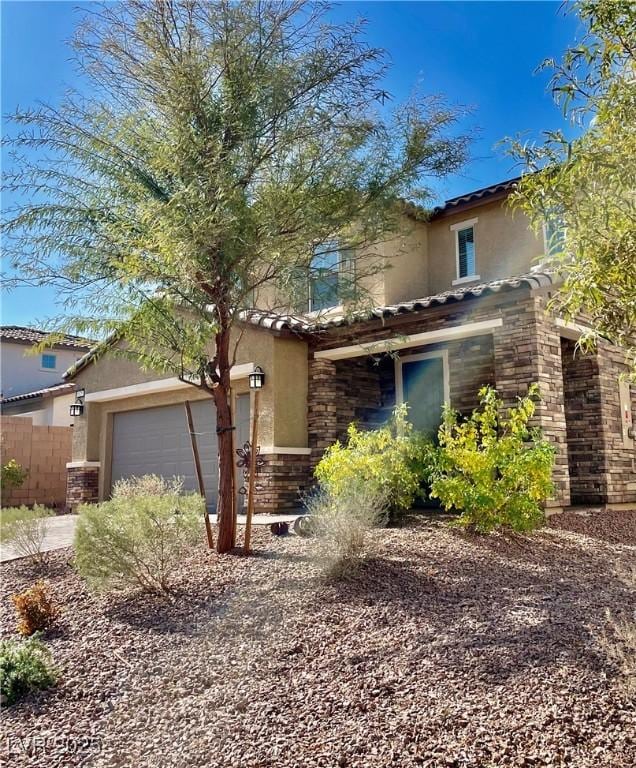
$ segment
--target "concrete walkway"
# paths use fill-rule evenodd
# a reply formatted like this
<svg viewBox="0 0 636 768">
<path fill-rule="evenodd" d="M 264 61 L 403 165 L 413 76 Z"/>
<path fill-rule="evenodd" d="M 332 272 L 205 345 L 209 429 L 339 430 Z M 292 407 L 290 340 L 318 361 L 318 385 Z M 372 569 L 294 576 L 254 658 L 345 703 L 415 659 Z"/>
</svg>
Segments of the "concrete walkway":
<svg viewBox="0 0 636 768">
<path fill-rule="evenodd" d="M 69 547 L 73 542 L 77 515 L 61 515 L 46 519 L 46 531 L 42 551 L 49 551 Z M 253 517 L 253 525 L 270 525 L 277 522 L 286 522 L 291 523 L 301 516 L 297 514 L 283 515 L 272 515 L 258 514 Z M 1 544 L 0 555 L 0 562 L 10 561 L 22 557 L 8 544 Z M 237 519 L 238 525 L 245 525 L 246 515 L 238 515 Z M 215 525 L 218 517 L 214 513 L 210 518 L 211 522 Z"/>
<path fill-rule="evenodd" d="M 77 515 L 62 515 L 50 517 L 46 519 L 46 531 L 42 547 L 42 551 L 49 551 L 63 548 L 71 546 L 73 541 Z M 0 553 L 0 562 L 9 561 L 23 557 L 16 552 L 10 543 L 2 543 Z"/>
</svg>

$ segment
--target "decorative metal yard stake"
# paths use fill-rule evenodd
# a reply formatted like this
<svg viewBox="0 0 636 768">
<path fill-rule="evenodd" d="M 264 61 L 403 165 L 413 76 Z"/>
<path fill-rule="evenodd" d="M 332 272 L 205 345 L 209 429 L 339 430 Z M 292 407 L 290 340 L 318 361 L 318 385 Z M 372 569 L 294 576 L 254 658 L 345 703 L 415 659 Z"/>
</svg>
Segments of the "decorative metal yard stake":
<svg viewBox="0 0 636 768">
<path fill-rule="evenodd" d="M 249 473 L 247 513 L 246 522 L 244 548 L 245 554 L 250 554 L 251 532 L 252 520 L 254 505 L 254 499 L 255 481 L 257 462 L 257 451 L 258 421 L 259 413 L 258 409 L 259 399 L 259 389 L 254 389 L 254 404 L 251 443 Z"/>
<path fill-rule="evenodd" d="M 205 491 L 199 453 L 194 428 L 191 406 L 189 401 L 185 401 L 185 408 L 193 455 L 197 485 L 200 494 L 204 499 L 205 504 Z M 208 546 L 211 550 L 214 545 L 213 538 L 213 534 L 208 511 L 205 505 L 204 517 Z"/>
</svg>

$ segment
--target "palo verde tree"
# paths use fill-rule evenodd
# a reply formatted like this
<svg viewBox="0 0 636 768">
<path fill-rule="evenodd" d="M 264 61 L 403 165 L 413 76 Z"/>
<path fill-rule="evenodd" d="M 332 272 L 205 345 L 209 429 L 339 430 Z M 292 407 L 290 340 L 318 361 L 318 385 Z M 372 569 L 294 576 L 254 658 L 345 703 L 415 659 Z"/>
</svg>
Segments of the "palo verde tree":
<svg viewBox="0 0 636 768">
<path fill-rule="evenodd" d="M 389 113 L 382 81 L 386 65 L 383 52 L 365 44 L 362 23 L 333 25 L 323 3 L 184 0 L 132 0 L 105 4 L 85 17 L 74 41 L 77 62 L 86 86 L 59 105 L 16 112 L 10 140 L 15 156 L 7 185 L 22 200 L 4 226 L 14 265 L 22 280 L 57 286 L 68 312 L 65 330 L 113 334 L 124 339 L 125 351 L 149 369 L 173 372 L 210 394 L 215 404 L 219 452 L 218 551 L 227 551 L 233 545 L 235 521 L 233 506 L 230 371 L 240 333 L 232 332 L 261 291 L 272 284 L 290 295 L 311 266 L 316 243 L 346 242 L 351 254 L 367 253 L 395 227 L 401 202 L 426 199 L 425 180 L 455 171 L 465 160 L 466 140 L 457 130 L 458 111 L 438 99 L 416 97 Z M 351 280 L 351 300 L 355 302 L 357 281 Z"/>
<path fill-rule="evenodd" d="M 574 317 L 582 311 L 590 320 L 594 330 L 582 343 L 591 347 L 599 334 L 625 347 L 636 373 L 636 6 L 631 0 L 585 0 L 573 6 L 587 30 L 581 42 L 568 50 L 560 63 L 548 61 L 543 65 L 553 68 L 552 93 L 569 117 L 583 125 L 582 135 L 569 143 L 560 131 L 548 133 L 542 146 L 515 141 L 510 144 L 512 153 L 523 160 L 528 170 L 510 202 L 527 213 L 538 231 L 548 221 L 548 230 L 557 233 L 550 243 L 546 263 L 560 271 L 565 281 L 556 301 L 565 316 Z"/>
</svg>

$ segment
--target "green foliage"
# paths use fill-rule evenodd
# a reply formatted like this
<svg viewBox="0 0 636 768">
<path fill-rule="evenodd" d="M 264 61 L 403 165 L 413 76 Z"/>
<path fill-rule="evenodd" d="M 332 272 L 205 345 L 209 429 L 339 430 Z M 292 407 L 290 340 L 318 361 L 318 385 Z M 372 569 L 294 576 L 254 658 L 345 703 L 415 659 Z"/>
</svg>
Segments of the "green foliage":
<svg viewBox="0 0 636 768">
<path fill-rule="evenodd" d="M 354 424 L 349 425 L 347 445 L 336 443 L 328 448 L 315 470 L 315 475 L 322 487 L 336 497 L 344 494 L 363 477 L 371 488 L 382 495 L 393 512 L 407 511 L 421 492 L 421 483 L 429 478 L 435 459 L 435 448 L 425 436 L 415 431 L 407 419 L 407 409 L 405 405 L 396 407 L 391 421 L 378 429 L 365 431 L 361 430 Z"/>
<path fill-rule="evenodd" d="M 480 389 L 480 405 L 465 422 L 460 422 L 458 414 L 446 406 L 439 434 L 440 446 L 436 474 L 431 487 L 431 496 L 440 500 L 445 509 L 460 511 L 459 524 L 483 533 L 502 528 L 510 528 L 516 531 L 530 531 L 543 522 L 541 502 L 554 491 L 551 479 L 555 449 L 528 425 L 535 411 L 535 404 L 539 394 L 537 385 L 532 385 L 524 398 L 520 398 L 517 406 L 506 411 L 495 390 L 489 387 Z"/>
<path fill-rule="evenodd" d="M 57 676 L 57 672 L 51 663 L 51 657 L 50 653 L 44 644 L 36 638 L 31 638 L 27 640 L 17 641 L 8 639 L 0 641 L 0 697 L 3 703 L 12 704 L 20 698 L 33 690 L 46 689 L 55 683 Z"/>
<path fill-rule="evenodd" d="M 591 348 L 599 335 L 625 347 L 636 374 L 636 197 L 636 47 L 636 5 L 629 0 L 585 0 L 574 5 L 586 30 L 583 39 L 565 53 L 562 62 L 547 61 L 544 65 L 553 68 L 552 91 L 568 116 L 584 125 L 585 130 L 580 137 L 570 142 L 559 132 L 547 132 L 543 143 L 539 146 L 518 140 L 510 143 L 510 152 L 525 162 L 528 172 L 509 202 L 527 213 L 538 233 L 547 221 L 562 227 L 562 236 L 552 243 L 545 258 L 545 265 L 557 269 L 565 281 L 554 303 L 564 316 L 571 318 L 583 311 L 594 329 L 582 341 L 582 347 Z"/>
<path fill-rule="evenodd" d="M 46 520 L 56 513 L 40 504 L 36 504 L 31 507 L 24 506 L 0 509 L 0 541 L 10 543 L 18 555 L 25 557 L 33 557 L 40 563 L 44 562 L 45 554 L 41 551 L 46 532 Z"/>
<path fill-rule="evenodd" d="M 28 470 L 24 469 L 15 459 L 11 459 L 1 466 L 0 483 L 2 490 L 5 491 L 21 487 L 28 476 Z"/>
<path fill-rule="evenodd" d="M 166 482 L 152 475 L 117 483 L 114 488 L 112 499 L 103 503 L 81 506 L 75 535 L 76 565 L 79 572 L 94 589 L 101 590 L 121 589 L 133 586 L 148 592 L 163 594 L 169 593 L 171 578 L 180 567 L 182 559 L 203 535 L 205 501 L 197 494 L 183 492 L 179 481 Z"/>
</svg>

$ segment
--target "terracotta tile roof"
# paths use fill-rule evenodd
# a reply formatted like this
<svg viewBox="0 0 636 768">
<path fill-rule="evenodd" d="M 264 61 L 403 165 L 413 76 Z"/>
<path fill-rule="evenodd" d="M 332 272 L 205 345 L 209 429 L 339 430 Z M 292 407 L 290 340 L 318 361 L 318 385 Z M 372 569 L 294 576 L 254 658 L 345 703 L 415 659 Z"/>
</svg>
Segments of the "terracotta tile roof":
<svg viewBox="0 0 636 768">
<path fill-rule="evenodd" d="M 63 382 L 55 385 L 30 392 L 17 395 L 6 398 L 0 399 L 0 404 L 4 405 L 24 400 L 32 399 L 40 397 L 45 398 L 52 397 L 56 397 L 64 394 L 68 394 L 76 389 L 76 385 L 72 382 Z"/>
<path fill-rule="evenodd" d="M 422 310 L 432 306 L 461 301 L 465 298 L 474 298 L 493 293 L 525 287 L 533 289 L 549 287 L 555 283 L 557 278 L 554 273 L 537 271 L 514 277 L 489 282 L 463 286 L 429 296 L 392 305 L 377 307 L 367 312 L 362 312 L 354 316 L 327 316 L 315 319 L 300 315 L 282 315 L 254 310 L 244 313 L 242 319 L 247 322 L 271 330 L 288 330 L 300 333 L 311 333 L 375 318 L 384 318 Z"/>
<path fill-rule="evenodd" d="M 38 344 L 49 336 L 47 332 L 39 329 L 10 325 L 0 326 L 0 338 L 9 342 L 14 342 L 26 344 Z M 57 348 L 90 349 L 96 342 L 76 336 L 72 335 L 64 335 L 55 341 L 52 347 Z"/>
<path fill-rule="evenodd" d="M 418 299 L 387 306 L 381 306 L 354 316 L 309 317 L 301 314 L 281 314 L 257 310 L 242 311 L 240 318 L 241 322 L 272 331 L 289 331 L 300 335 L 317 333 L 331 328 L 377 318 L 385 318 L 405 313 L 419 311 L 430 306 L 440 305 L 486 294 L 526 287 L 533 289 L 548 287 L 556 281 L 554 273 L 538 271 L 518 276 L 474 285 L 458 287 L 451 290 Z M 102 342 L 97 344 L 64 373 L 63 378 L 69 380 L 82 370 L 117 340 L 118 335 L 114 333 Z"/>
<path fill-rule="evenodd" d="M 501 182 L 446 200 L 444 204 L 434 209 L 431 213 L 430 219 L 438 218 L 450 215 L 465 208 L 471 207 L 482 202 L 487 202 L 489 198 L 497 198 L 505 196 L 515 188 L 521 178 L 520 176 Z"/>
</svg>

